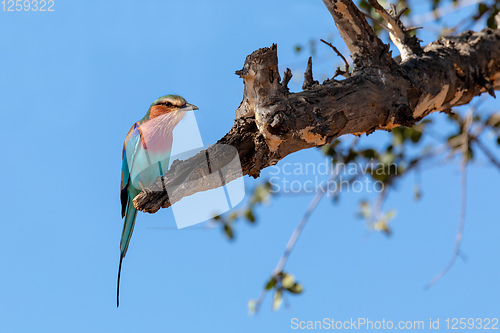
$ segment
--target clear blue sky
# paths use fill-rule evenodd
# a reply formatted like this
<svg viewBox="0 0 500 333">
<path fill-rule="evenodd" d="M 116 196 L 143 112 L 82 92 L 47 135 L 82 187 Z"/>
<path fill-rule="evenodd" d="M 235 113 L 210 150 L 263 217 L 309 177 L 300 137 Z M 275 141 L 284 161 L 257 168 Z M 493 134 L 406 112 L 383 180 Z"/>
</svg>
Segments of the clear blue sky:
<svg viewBox="0 0 500 333">
<path fill-rule="evenodd" d="M 391 239 L 375 232 L 368 237 L 365 224 L 354 216 L 362 194 L 344 196 L 339 206 L 325 199 L 314 213 L 286 267 L 305 287 L 304 295 L 289 298 L 290 308 L 272 312 L 269 294 L 257 316 L 247 316 L 247 300 L 257 297 L 283 251 L 289 237 L 309 203 L 311 196 L 281 198 L 258 210 L 259 221 L 255 227 L 243 222 L 236 224 L 237 241 L 228 243 L 220 230 L 175 229 L 171 210 L 163 210 L 154 215 L 140 214 L 122 272 L 121 306 L 118 310 L 114 304 L 121 229 L 119 190 L 122 142 L 130 126 L 144 114 L 152 100 L 166 93 L 178 93 L 199 107 L 196 117 L 205 144 L 213 143 L 230 129 L 242 95 L 242 81 L 233 73 L 242 67 L 245 57 L 255 49 L 277 43 L 281 69 L 289 67 L 297 73 L 291 87 L 298 90 L 307 54 L 295 55 L 292 48 L 298 43 L 306 45 L 310 38 L 333 38 L 333 42 L 345 49 L 321 0 L 231 1 L 55 1 L 54 12 L 0 12 L 0 110 L 3 120 L 1 221 L 0 242 L 0 332 L 291 332 L 291 319 L 308 320 L 367 318 L 371 320 L 424 320 L 453 317 L 500 317 L 499 257 L 500 253 L 498 203 L 500 183 L 498 171 L 479 163 L 470 169 L 467 219 L 463 247 L 468 262 L 458 261 L 449 274 L 428 292 L 422 287 L 445 266 L 452 252 L 459 218 L 460 199 L 458 166 L 436 166 L 423 173 L 423 199 L 416 203 L 413 198 L 414 177 L 410 177 L 391 193 L 385 206 L 398 208 Z M 318 46 L 316 76 L 331 75 L 338 61 L 326 47 Z M 292 155 L 283 162 L 324 161 L 316 149 Z M 382 132 L 363 139 L 368 143 L 387 138 Z M 247 189 L 260 182 L 246 177 Z"/>
</svg>

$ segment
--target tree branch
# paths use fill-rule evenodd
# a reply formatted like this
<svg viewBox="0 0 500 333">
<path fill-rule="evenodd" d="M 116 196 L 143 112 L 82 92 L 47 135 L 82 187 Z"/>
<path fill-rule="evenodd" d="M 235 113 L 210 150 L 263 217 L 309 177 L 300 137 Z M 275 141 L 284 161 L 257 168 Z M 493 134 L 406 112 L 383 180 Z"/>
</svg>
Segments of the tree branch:
<svg viewBox="0 0 500 333">
<path fill-rule="evenodd" d="M 354 60 L 354 71 L 359 68 L 381 68 L 391 66 L 395 64 L 389 51 L 389 46 L 383 43 L 378 37 L 373 29 L 366 20 L 365 16 L 355 5 L 351 0 L 323 0 L 323 1 L 333 18 L 341 36 L 348 48 Z"/>
<path fill-rule="evenodd" d="M 175 161 L 167 173 L 134 199 L 134 205 L 141 211 L 152 213 L 170 206 L 184 197 L 218 187 L 237 178 L 242 170 L 244 175 L 259 177 L 261 170 L 276 163 L 293 152 L 330 143 L 333 139 L 346 134 L 359 135 L 381 129 L 388 130 L 398 126 L 410 126 L 432 112 L 449 110 L 453 107 L 469 103 L 475 95 L 500 89 L 500 30 L 485 29 L 479 32 L 465 32 L 458 36 L 442 38 L 428 45 L 421 54 L 414 55 L 406 61 L 398 64 L 391 59 L 386 45 L 379 40 L 360 11 L 348 0 L 324 0 L 352 53 L 355 63 L 355 69 L 352 76 L 342 81 L 328 80 L 321 84 L 314 84 L 302 92 L 289 93 L 286 86 L 291 76 L 286 74 L 284 82 L 280 82 L 276 45 L 258 50 L 247 57 L 243 69 L 236 72 L 244 81 L 244 94 L 242 102 L 236 111 L 236 119 L 230 131 L 214 145 L 185 161 Z M 227 165 L 234 159 L 237 150 L 241 164 L 241 170 L 224 170 L 225 177 L 223 184 L 213 181 L 209 174 Z M 164 189 L 178 186 L 172 200 Z M 204 168 L 209 155 L 211 171 Z M 230 145 L 236 149 L 234 154 L 223 146 Z"/>
<path fill-rule="evenodd" d="M 337 67 L 337 69 L 333 77 L 334 78 L 338 75 L 342 75 L 347 78 L 348 77 L 350 76 L 349 69 L 349 64 L 344 56 L 339 52 L 337 48 L 330 43 L 322 39 L 320 39 L 320 41 L 327 45 L 331 47 L 336 54 L 340 57 L 341 57 L 344 62 L 345 66 L 345 70 L 341 70 L 340 67 Z"/>
<path fill-rule="evenodd" d="M 401 55 L 401 60 L 405 61 L 412 55 L 421 53 L 422 49 L 420 45 L 420 40 L 415 36 L 411 36 L 409 32 L 418 28 L 406 29 L 400 19 L 401 15 L 408 9 L 404 8 L 398 12 L 395 6 L 391 4 L 391 10 L 388 12 L 379 4 L 377 0 L 369 0 L 369 2 L 374 8 L 388 24 L 390 38 L 400 51 Z"/>
</svg>

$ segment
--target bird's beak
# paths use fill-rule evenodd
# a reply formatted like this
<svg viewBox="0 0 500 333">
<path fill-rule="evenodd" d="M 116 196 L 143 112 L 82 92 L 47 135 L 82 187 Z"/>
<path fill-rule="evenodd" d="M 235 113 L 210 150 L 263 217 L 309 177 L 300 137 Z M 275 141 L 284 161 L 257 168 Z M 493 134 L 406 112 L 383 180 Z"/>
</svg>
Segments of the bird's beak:
<svg viewBox="0 0 500 333">
<path fill-rule="evenodd" d="M 186 105 L 182 108 L 179 110 L 186 111 L 198 110 L 200 109 L 196 106 L 188 103 L 186 103 Z"/>
</svg>

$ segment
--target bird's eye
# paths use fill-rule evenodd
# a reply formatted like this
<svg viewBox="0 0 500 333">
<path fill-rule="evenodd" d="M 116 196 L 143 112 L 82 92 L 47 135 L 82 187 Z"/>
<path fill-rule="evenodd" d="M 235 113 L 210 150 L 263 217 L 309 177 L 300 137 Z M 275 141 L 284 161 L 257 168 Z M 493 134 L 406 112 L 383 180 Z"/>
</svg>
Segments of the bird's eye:
<svg viewBox="0 0 500 333">
<path fill-rule="evenodd" d="M 169 102 L 163 102 L 165 103 L 160 103 L 163 105 L 167 107 L 169 107 L 173 105 Z"/>
</svg>

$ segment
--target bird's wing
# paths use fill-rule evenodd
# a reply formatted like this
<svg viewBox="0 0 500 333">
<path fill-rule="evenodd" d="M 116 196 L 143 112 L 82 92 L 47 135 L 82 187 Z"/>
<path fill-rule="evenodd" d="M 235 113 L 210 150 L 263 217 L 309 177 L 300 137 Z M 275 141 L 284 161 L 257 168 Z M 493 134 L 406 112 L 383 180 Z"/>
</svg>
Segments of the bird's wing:
<svg viewBox="0 0 500 333">
<path fill-rule="evenodd" d="M 122 209 L 121 213 L 123 218 L 125 214 L 127 206 L 129 194 L 128 191 L 128 187 L 130 180 L 130 169 L 128 163 L 128 159 L 127 154 L 132 154 L 131 161 L 133 161 L 141 138 L 140 132 L 138 128 L 138 124 L 136 122 L 131 128 L 128 133 L 125 139 L 123 147 L 122 156 L 121 188 L 120 195 Z"/>
<path fill-rule="evenodd" d="M 131 185 L 136 188 L 140 188 L 138 184 L 139 180 L 146 187 L 153 183 L 157 178 L 164 174 L 168 169 L 173 140 L 172 135 L 173 128 L 177 125 L 181 118 L 177 119 L 176 114 L 168 114 L 155 118 L 154 120 L 144 119 L 135 123 L 129 131 L 126 137 L 123 148 L 122 157 L 122 169 L 121 192 L 122 218 L 126 213 L 126 209 L 129 198 L 129 190 L 128 186 Z"/>
</svg>

